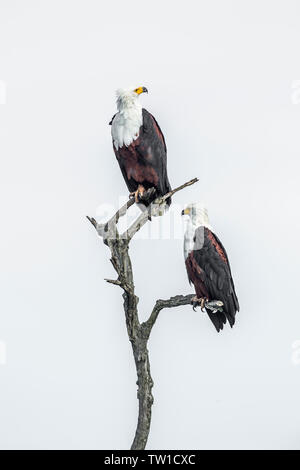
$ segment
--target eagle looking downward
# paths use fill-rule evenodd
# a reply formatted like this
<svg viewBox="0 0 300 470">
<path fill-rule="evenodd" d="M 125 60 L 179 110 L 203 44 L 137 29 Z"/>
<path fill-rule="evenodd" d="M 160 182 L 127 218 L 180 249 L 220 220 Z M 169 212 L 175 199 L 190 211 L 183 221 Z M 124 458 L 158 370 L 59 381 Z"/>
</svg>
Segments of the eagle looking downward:
<svg viewBox="0 0 300 470">
<path fill-rule="evenodd" d="M 118 111 L 113 117 L 110 123 L 112 127 L 111 131 L 114 151 L 131 196 L 134 196 L 136 202 L 148 206 L 155 198 L 167 194 L 171 189 L 167 174 L 167 152 L 165 140 L 162 132 L 156 120 L 147 110 L 143 108 L 139 102 L 139 95 L 149 91 L 144 87 L 140 87 L 133 90 L 127 90 L 121 89 L 117 90 L 117 105 Z M 150 199 L 143 201 L 143 195 L 150 187 L 155 189 Z M 171 205 L 171 197 L 166 200 L 167 205 Z"/>
</svg>

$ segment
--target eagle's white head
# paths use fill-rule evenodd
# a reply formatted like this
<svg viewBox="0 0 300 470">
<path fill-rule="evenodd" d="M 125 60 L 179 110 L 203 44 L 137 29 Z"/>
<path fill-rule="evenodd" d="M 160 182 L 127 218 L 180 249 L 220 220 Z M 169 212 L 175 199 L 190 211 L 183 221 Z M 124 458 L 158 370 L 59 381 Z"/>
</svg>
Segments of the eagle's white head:
<svg viewBox="0 0 300 470">
<path fill-rule="evenodd" d="M 211 230 L 213 230 L 211 225 L 210 225 L 207 208 L 205 207 L 203 203 L 191 203 L 186 206 L 184 210 L 182 210 L 182 215 L 187 215 L 188 217 L 186 228 L 184 236 L 184 254 L 185 260 L 188 255 L 194 248 L 194 240 L 195 232 L 198 227 L 206 227 Z"/>
<path fill-rule="evenodd" d="M 121 88 L 116 91 L 117 101 L 117 107 L 119 111 L 120 111 L 126 108 L 129 108 L 137 106 L 138 100 L 139 95 L 143 93 L 148 93 L 148 91 L 146 87 L 137 87 L 139 88 L 131 89 L 133 88 L 125 89 Z"/>
<path fill-rule="evenodd" d="M 129 146 L 132 142 L 138 138 L 139 130 L 143 123 L 142 112 L 142 107 L 138 100 L 140 94 L 149 92 L 145 87 L 140 87 L 133 89 L 118 89 L 116 93 L 117 97 L 117 104 L 118 112 L 113 119 L 111 131 L 114 146 L 116 150 L 124 145 Z"/>
<path fill-rule="evenodd" d="M 182 211 L 182 215 L 188 215 L 190 219 L 191 223 L 197 227 L 200 226 L 204 226 L 208 228 L 212 229 L 209 220 L 207 208 L 205 207 L 203 203 L 190 203 L 190 204 L 186 206 L 184 210 Z"/>
</svg>

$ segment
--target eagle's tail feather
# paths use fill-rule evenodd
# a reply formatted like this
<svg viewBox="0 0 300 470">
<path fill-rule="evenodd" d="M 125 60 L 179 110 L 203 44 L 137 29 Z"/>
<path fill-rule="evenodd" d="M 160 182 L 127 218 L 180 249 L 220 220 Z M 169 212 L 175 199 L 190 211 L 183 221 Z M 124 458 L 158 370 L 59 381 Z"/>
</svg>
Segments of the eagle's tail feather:
<svg viewBox="0 0 300 470">
<path fill-rule="evenodd" d="M 226 322 L 226 317 L 224 313 L 219 311 L 214 313 L 208 310 L 206 310 L 210 319 L 214 325 L 217 331 L 218 332 L 223 329 L 223 326 Z"/>
</svg>

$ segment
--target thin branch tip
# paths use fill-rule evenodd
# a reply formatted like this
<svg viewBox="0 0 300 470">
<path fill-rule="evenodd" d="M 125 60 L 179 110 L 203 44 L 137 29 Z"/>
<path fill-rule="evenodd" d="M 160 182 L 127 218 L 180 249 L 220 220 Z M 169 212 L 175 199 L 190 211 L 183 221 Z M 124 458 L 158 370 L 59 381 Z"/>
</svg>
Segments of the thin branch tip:
<svg viewBox="0 0 300 470">
<path fill-rule="evenodd" d="M 92 217 L 86 216 L 86 217 L 94 227 L 97 227 L 97 223 L 95 219 Z"/>
<path fill-rule="evenodd" d="M 103 279 L 108 283 L 120 286 L 121 284 L 122 283 L 118 280 L 106 279 L 107 278 Z"/>
</svg>

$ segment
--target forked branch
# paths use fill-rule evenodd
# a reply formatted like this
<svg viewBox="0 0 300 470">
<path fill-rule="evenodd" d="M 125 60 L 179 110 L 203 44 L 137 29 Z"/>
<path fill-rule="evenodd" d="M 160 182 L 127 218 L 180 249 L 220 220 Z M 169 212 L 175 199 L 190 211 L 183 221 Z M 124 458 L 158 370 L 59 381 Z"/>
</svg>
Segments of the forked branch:
<svg viewBox="0 0 300 470">
<path fill-rule="evenodd" d="M 152 215 L 164 215 L 160 211 L 166 200 L 171 197 L 177 192 L 199 181 L 197 177 L 191 180 L 169 192 L 165 195 L 159 198 L 155 199 L 152 203 L 136 220 L 120 237 L 130 241 L 133 237 L 145 224 L 150 219 Z"/>
</svg>

